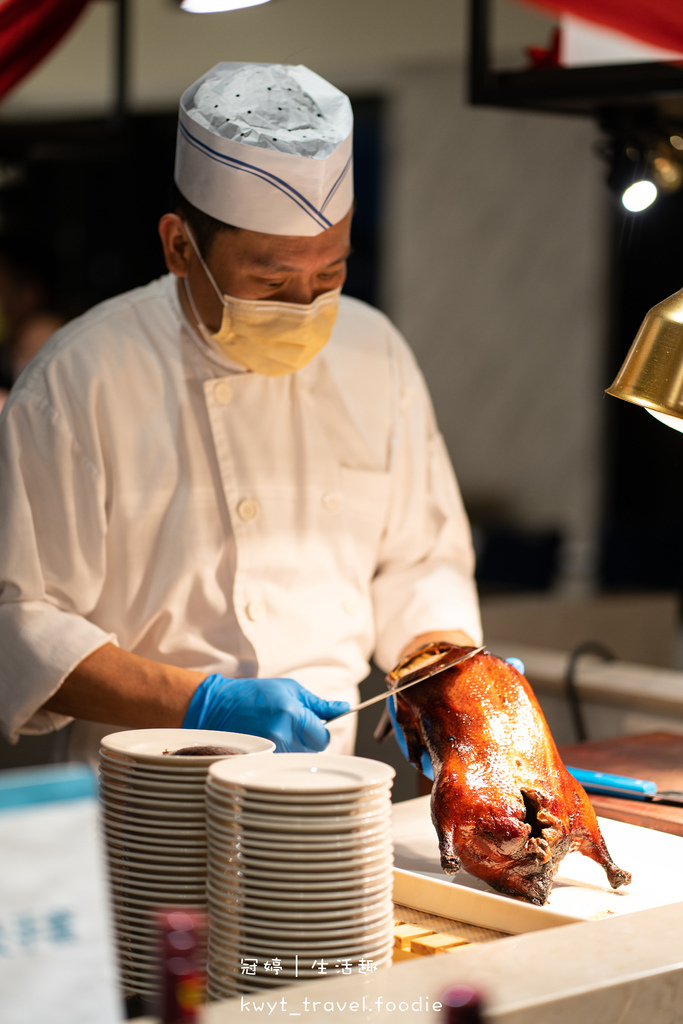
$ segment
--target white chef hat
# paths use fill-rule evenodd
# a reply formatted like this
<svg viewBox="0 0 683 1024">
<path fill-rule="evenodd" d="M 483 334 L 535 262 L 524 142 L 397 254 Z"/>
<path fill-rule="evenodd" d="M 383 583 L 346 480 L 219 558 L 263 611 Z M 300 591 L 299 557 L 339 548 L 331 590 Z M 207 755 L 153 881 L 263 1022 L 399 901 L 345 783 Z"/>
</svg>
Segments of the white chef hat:
<svg viewBox="0 0 683 1024">
<path fill-rule="evenodd" d="M 219 63 L 185 91 L 180 101 L 174 182 L 184 197 L 195 207 L 214 218 L 237 227 L 274 234 L 305 236 L 317 235 L 342 219 L 350 210 L 353 199 L 352 144 L 353 115 L 348 97 L 305 66 L 247 63 Z"/>
</svg>

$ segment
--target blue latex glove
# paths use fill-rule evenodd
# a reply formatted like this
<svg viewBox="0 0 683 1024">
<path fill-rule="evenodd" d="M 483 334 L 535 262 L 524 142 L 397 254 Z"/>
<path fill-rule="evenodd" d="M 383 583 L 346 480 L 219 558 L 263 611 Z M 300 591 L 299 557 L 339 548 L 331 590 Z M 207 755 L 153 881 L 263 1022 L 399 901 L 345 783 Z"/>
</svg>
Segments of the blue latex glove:
<svg viewBox="0 0 683 1024">
<path fill-rule="evenodd" d="M 389 696 L 387 700 L 387 708 L 392 722 L 394 734 L 398 745 L 404 757 L 409 760 L 407 745 L 403 732 L 396 719 L 395 697 Z M 425 776 L 433 782 L 434 776 L 431 760 L 427 750 L 423 748 L 421 752 L 421 762 L 420 769 Z M 525 673 L 525 667 L 523 662 L 519 659 L 514 657 L 504 659 L 521 674 Z"/>
<path fill-rule="evenodd" d="M 182 724 L 183 728 L 218 730 L 249 734 L 267 738 L 276 743 L 276 752 L 316 752 L 324 750 L 329 743 L 330 735 L 323 723 L 350 709 L 346 701 L 327 701 L 315 695 L 292 679 L 269 679 L 227 678 L 219 674 L 213 674 L 204 679 L 196 690 Z"/>
</svg>

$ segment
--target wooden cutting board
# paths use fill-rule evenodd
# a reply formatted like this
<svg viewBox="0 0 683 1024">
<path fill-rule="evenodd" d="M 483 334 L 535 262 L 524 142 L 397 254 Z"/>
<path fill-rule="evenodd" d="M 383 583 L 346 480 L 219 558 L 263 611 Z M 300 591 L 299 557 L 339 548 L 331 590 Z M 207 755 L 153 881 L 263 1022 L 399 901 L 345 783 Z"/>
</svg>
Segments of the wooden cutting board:
<svg viewBox="0 0 683 1024">
<path fill-rule="evenodd" d="M 559 751 L 565 763 L 575 767 L 646 779 L 655 781 L 659 790 L 683 790 L 683 735 L 662 732 L 612 738 L 559 747 Z M 683 808 L 590 793 L 589 797 L 598 814 L 605 817 L 676 835 L 683 836 Z"/>
</svg>

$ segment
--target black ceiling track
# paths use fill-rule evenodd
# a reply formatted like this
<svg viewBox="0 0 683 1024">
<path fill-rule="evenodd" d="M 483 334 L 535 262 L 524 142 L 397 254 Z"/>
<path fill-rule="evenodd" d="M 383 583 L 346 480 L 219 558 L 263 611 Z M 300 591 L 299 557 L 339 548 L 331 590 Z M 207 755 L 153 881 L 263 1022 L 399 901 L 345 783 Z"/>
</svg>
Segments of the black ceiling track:
<svg viewBox="0 0 683 1024">
<path fill-rule="evenodd" d="M 544 67 L 512 71 L 497 71 L 492 67 L 491 40 L 492 0 L 470 0 L 470 41 L 469 100 L 473 104 L 599 117 L 608 108 L 647 108 L 656 110 L 661 116 L 683 119 L 683 63 L 654 63 L 564 68 L 560 67 Z"/>
</svg>

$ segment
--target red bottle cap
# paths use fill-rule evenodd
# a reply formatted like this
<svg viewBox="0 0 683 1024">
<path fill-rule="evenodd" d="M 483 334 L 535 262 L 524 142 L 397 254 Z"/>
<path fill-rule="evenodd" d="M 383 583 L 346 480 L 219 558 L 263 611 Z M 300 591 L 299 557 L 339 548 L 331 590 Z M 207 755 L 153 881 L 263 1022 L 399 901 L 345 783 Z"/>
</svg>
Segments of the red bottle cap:
<svg viewBox="0 0 683 1024">
<path fill-rule="evenodd" d="M 467 985 L 460 984 L 451 987 L 444 992 L 440 999 L 443 1007 L 443 1014 L 447 1024 L 479 1024 L 483 1021 L 482 1010 L 482 1001 L 480 993 L 475 989 Z"/>
</svg>

